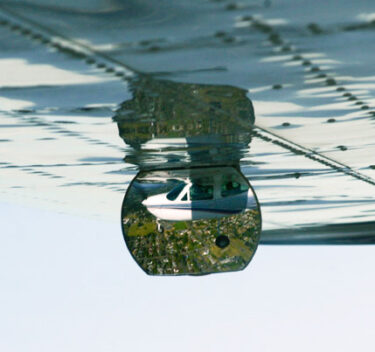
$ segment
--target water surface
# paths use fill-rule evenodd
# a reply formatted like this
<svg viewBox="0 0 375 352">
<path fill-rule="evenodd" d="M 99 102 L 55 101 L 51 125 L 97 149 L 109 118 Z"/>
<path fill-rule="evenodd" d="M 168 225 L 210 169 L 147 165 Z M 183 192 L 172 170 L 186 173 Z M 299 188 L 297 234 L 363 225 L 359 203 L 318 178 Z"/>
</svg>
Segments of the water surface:
<svg viewBox="0 0 375 352">
<path fill-rule="evenodd" d="M 276 241 L 275 236 L 318 227 L 331 234 L 342 233 L 342 224 L 352 224 L 356 230 L 350 231 L 367 235 L 373 231 L 375 218 L 374 195 L 374 121 L 373 26 L 371 15 L 375 10 L 365 1 L 341 5 L 339 14 L 334 11 L 322 11 L 305 1 L 309 11 L 296 8 L 292 3 L 248 1 L 236 5 L 223 1 L 172 1 L 157 2 L 107 1 L 55 4 L 51 1 L 1 3 L 0 41 L 2 47 L 0 65 L 3 74 L 0 81 L 1 123 L 1 191 L 3 199 L 46 206 L 74 213 L 117 219 L 125 191 L 141 166 L 191 161 L 192 155 L 181 149 L 168 150 L 148 144 L 146 153 L 139 153 L 137 146 L 144 140 L 135 134 L 125 138 L 121 117 L 128 108 L 132 109 L 136 119 L 155 111 L 153 105 L 170 100 L 168 104 L 180 111 L 177 120 L 187 116 L 180 132 L 174 131 L 176 139 L 184 132 L 193 139 L 186 122 L 194 112 L 200 114 L 211 104 L 211 114 L 227 115 L 226 125 L 233 126 L 232 118 L 240 112 L 241 101 L 252 101 L 255 114 L 248 126 L 253 126 L 245 147 L 241 144 L 234 149 L 222 148 L 215 154 L 237 162 L 257 193 L 262 209 L 264 242 L 268 233 Z M 194 97 L 193 91 L 203 92 L 207 87 L 212 87 L 214 97 L 209 101 L 200 93 Z M 216 97 L 226 91 L 234 96 L 227 106 Z M 335 1 L 327 1 L 325 6 L 333 8 Z M 201 149 L 193 158 L 203 158 Z M 138 99 L 143 93 L 146 101 Z"/>
</svg>

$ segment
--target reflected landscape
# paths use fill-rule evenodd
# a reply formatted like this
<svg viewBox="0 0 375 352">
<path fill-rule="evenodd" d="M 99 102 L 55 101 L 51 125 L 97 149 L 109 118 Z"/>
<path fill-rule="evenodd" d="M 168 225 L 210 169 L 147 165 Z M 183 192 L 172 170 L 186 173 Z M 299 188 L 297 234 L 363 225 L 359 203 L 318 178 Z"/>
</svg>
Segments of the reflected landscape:
<svg viewBox="0 0 375 352">
<path fill-rule="evenodd" d="M 222 164 L 236 165 L 247 150 L 251 139 L 251 132 L 255 119 L 253 106 L 247 95 L 247 91 L 236 87 L 179 83 L 163 80 L 157 80 L 141 76 L 129 82 L 133 98 L 122 103 L 114 118 L 118 125 L 120 137 L 129 145 L 133 147 L 132 151 L 126 155 L 125 160 L 130 163 L 137 164 L 140 168 L 163 167 L 196 166 Z"/>
<path fill-rule="evenodd" d="M 127 190 L 122 209 L 122 224 L 125 241 L 135 260 L 147 274 L 164 275 L 202 275 L 212 273 L 242 270 L 247 266 L 254 254 L 260 238 L 261 226 L 260 208 L 253 190 L 239 169 L 240 158 L 248 151 L 252 129 L 255 119 L 253 107 L 244 90 L 235 87 L 191 84 L 141 77 L 130 81 L 131 99 L 122 103 L 114 118 L 118 125 L 120 137 L 134 149 L 128 153 L 125 160 L 138 166 L 140 171 Z"/>
<path fill-rule="evenodd" d="M 126 243 L 134 258 L 147 274 L 174 275 L 186 274 L 199 275 L 218 272 L 242 270 L 247 266 L 255 252 L 260 237 L 261 221 L 259 205 L 252 190 L 243 175 L 233 167 L 207 167 L 203 168 L 163 170 L 140 172 L 130 186 L 127 192 L 122 209 L 123 231 Z"/>
</svg>

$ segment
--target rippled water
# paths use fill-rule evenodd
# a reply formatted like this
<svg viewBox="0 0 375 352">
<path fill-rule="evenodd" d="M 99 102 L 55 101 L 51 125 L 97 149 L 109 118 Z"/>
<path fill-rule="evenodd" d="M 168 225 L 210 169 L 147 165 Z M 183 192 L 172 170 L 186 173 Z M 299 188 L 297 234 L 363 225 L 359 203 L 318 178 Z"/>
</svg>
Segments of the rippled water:
<svg viewBox="0 0 375 352">
<path fill-rule="evenodd" d="M 292 2 L 243 1 L 239 4 L 223 1 L 106 1 L 68 2 L 58 6 L 51 1 L 1 3 L 0 12 L 0 101 L 1 199 L 41 205 L 78 214 L 118 219 L 123 198 L 129 184 L 140 169 L 158 166 L 183 166 L 188 162 L 208 163 L 213 160 L 237 163 L 255 190 L 262 210 L 263 242 L 285 242 L 337 240 L 354 236 L 363 241 L 370 241 L 375 227 L 375 138 L 375 77 L 373 69 L 375 7 L 364 0 L 342 5 L 339 16 L 333 11 L 336 1 L 325 1 L 326 11 L 308 1 L 303 1 L 304 11 L 296 11 Z M 230 127 L 224 139 L 216 142 L 216 156 L 201 142 L 197 153 L 191 153 L 191 141 L 159 141 L 164 138 L 198 138 L 188 123 L 197 113 L 205 121 L 204 114 L 210 104 L 216 121 L 225 116 L 223 125 Z M 158 104 L 175 108 L 174 123 L 182 128 L 169 135 L 171 125 L 167 123 L 158 131 L 151 131 L 149 115 L 160 122 L 168 112 L 157 108 Z M 250 110 L 240 105 L 245 101 L 252 101 L 256 119 L 241 127 L 240 111 Z M 123 126 L 128 117 L 146 126 Z M 233 147 L 230 136 L 240 138 Z"/>
</svg>

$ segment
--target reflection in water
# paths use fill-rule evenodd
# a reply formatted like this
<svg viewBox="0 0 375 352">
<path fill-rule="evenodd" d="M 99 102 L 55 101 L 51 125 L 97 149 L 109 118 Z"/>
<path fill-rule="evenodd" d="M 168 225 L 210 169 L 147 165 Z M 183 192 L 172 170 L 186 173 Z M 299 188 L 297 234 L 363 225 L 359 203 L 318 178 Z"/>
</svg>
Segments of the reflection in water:
<svg viewBox="0 0 375 352">
<path fill-rule="evenodd" d="M 244 176 L 234 167 L 206 167 L 204 168 L 181 169 L 140 172 L 129 188 L 125 198 L 122 211 L 123 229 L 126 243 L 134 258 L 146 273 L 163 275 L 196 274 L 205 274 L 217 272 L 240 270 L 247 266 L 255 252 L 260 236 L 261 219 L 259 207 L 253 192 Z"/>
<path fill-rule="evenodd" d="M 235 164 L 239 161 L 243 151 L 247 149 L 251 139 L 250 134 L 255 117 L 251 101 L 247 98 L 245 90 L 229 86 L 219 86 L 177 83 L 169 81 L 156 80 L 146 77 L 141 77 L 131 82 L 130 86 L 133 96 L 131 100 L 125 101 L 117 112 L 114 118 L 118 125 L 120 135 L 126 143 L 133 147 L 135 151 L 126 157 L 126 161 L 138 165 L 142 168 L 160 166 L 161 163 L 168 163 L 170 167 L 228 163 Z"/>
<path fill-rule="evenodd" d="M 135 150 L 126 156 L 126 161 L 138 165 L 141 170 L 128 189 L 124 201 L 122 210 L 123 230 L 126 243 L 134 258 L 146 273 L 159 275 L 204 274 L 240 270 L 246 267 L 254 254 L 260 237 L 261 223 L 260 209 L 254 193 L 248 182 L 239 170 L 239 161 L 251 141 L 251 130 L 254 119 L 253 107 L 244 90 L 228 86 L 215 86 L 179 83 L 156 80 L 143 76 L 131 82 L 133 98 L 123 103 L 113 119 L 118 123 L 120 136 Z"/>
</svg>

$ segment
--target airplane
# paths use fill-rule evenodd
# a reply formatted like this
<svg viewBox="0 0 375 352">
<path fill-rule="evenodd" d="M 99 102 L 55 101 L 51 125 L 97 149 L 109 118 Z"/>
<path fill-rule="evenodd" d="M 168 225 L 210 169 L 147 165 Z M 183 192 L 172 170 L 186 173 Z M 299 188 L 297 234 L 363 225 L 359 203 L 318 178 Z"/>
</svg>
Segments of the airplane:
<svg viewBox="0 0 375 352">
<path fill-rule="evenodd" d="M 217 219 L 241 213 L 247 209 L 253 209 L 257 208 L 257 202 L 253 192 L 246 181 L 234 174 L 234 168 L 225 168 L 219 173 L 215 173 L 207 177 L 199 179 L 192 177 L 187 178 L 185 182 L 180 180 L 170 191 L 150 196 L 143 200 L 142 203 L 152 215 L 154 215 L 158 220 L 171 221 L 188 221 L 204 219 Z M 161 232 L 161 225 L 157 228 Z"/>
<path fill-rule="evenodd" d="M 191 200 L 191 191 L 201 186 L 196 184 L 191 183 L 187 184 L 181 184 L 177 186 L 169 192 L 149 197 L 141 203 L 147 207 L 148 211 L 161 220 L 174 221 L 182 221 L 202 219 L 213 218 L 220 218 L 225 216 L 237 214 L 252 205 L 254 197 L 251 191 L 243 191 L 240 193 L 225 197 L 220 196 L 215 199 L 212 193 L 204 193 L 203 195 L 211 199 Z M 174 198 L 175 194 L 178 197 Z"/>
</svg>

